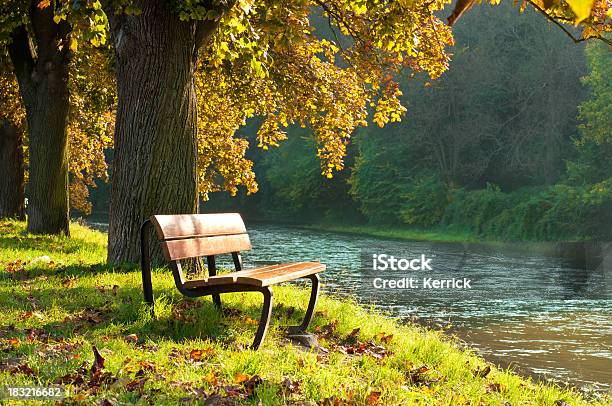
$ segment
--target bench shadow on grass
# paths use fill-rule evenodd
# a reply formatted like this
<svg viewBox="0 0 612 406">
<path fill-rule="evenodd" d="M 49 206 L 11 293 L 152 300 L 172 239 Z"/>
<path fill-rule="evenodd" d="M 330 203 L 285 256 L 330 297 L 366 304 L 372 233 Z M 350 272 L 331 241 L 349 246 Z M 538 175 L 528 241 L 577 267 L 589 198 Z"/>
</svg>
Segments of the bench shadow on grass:
<svg viewBox="0 0 612 406">
<path fill-rule="evenodd" d="M 174 288 L 153 291 L 157 297 L 163 296 L 162 304 L 157 307 L 155 320 L 149 314 L 149 307 L 142 300 L 142 289 L 131 286 L 120 286 L 115 291 L 110 287 L 101 288 L 79 286 L 68 288 L 60 286 L 56 288 L 35 288 L 31 290 L 16 290 L 12 292 L 11 306 L 18 311 L 28 312 L 34 310 L 67 312 L 68 316 L 64 320 L 45 323 L 43 318 L 40 323 L 27 323 L 31 326 L 41 328 L 55 337 L 68 339 L 78 336 L 93 337 L 106 335 L 121 338 L 131 334 L 136 334 L 140 340 L 147 341 L 172 340 L 179 343 L 192 339 L 212 340 L 230 345 L 238 336 L 245 335 L 250 341 L 254 336 L 261 313 L 263 298 L 259 292 L 236 293 L 221 295 L 222 301 L 226 298 L 222 311 L 217 310 L 209 296 L 192 299 L 183 296 Z M 282 310 L 282 305 L 276 304 L 272 312 L 271 327 L 289 324 L 299 324 L 304 315 L 304 309 L 296 309 L 289 319 Z M 252 295 L 255 304 L 244 304 L 245 301 L 227 300 L 228 295 Z M 241 307 L 235 305 L 242 302 Z"/>
<path fill-rule="evenodd" d="M 109 273 L 127 274 L 133 272 L 141 272 L 138 265 L 128 263 L 116 266 L 110 266 L 104 263 L 99 263 L 83 265 L 75 264 L 47 266 L 41 266 L 31 267 L 26 264 L 24 269 L 18 270 L 11 272 L 0 272 L 0 282 L 10 280 L 17 282 L 24 282 L 38 278 L 42 276 L 64 278 L 87 276 Z"/>
</svg>

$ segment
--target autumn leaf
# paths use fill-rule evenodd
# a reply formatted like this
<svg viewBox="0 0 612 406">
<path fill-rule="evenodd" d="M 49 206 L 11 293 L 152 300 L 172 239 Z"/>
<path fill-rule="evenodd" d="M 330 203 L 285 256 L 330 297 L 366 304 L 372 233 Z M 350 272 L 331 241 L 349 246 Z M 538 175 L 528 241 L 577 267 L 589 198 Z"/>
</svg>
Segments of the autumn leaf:
<svg viewBox="0 0 612 406">
<path fill-rule="evenodd" d="M 17 338 L 11 338 L 7 340 L 7 343 L 13 347 L 18 347 L 20 344 L 20 340 Z"/>
<path fill-rule="evenodd" d="M 145 382 L 149 379 L 145 377 L 146 378 L 142 378 L 133 380 L 126 384 L 125 388 L 127 389 L 125 390 L 132 392 L 137 390 L 137 391 L 141 392 L 144 388 Z"/>
<path fill-rule="evenodd" d="M 203 353 L 203 351 L 199 349 L 194 349 L 190 351 L 190 359 L 193 361 L 200 361 Z"/>
<path fill-rule="evenodd" d="M 255 375 L 243 383 L 244 388 L 247 396 L 251 396 L 257 387 L 263 383 L 263 380 L 259 375 Z"/>
<path fill-rule="evenodd" d="M 212 348 L 209 348 L 205 349 L 194 349 L 190 351 L 190 353 L 189 357 L 192 362 L 200 362 L 202 359 L 204 355 L 211 355 L 215 352 Z"/>
<path fill-rule="evenodd" d="M 91 374 L 94 375 L 100 372 L 104 367 L 105 360 L 101 355 L 98 350 L 96 346 L 92 346 L 92 347 L 94 354 L 95 359 L 91 369 Z"/>
<path fill-rule="evenodd" d="M 292 380 L 288 378 L 284 378 L 282 382 L 281 383 L 281 390 L 286 394 L 292 394 L 297 393 L 299 392 L 301 383 L 298 381 L 292 381 Z"/>
<path fill-rule="evenodd" d="M 31 376 L 33 376 L 37 374 L 35 372 L 28 364 L 24 363 L 8 369 L 11 374 L 17 374 L 17 373 L 26 375 Z"/>
<path fill-rule="evenodd" d="M 257 325 L 259 324 L 258 320 L 253 319 L 249 317 L 246 317 L 244 320 L 245 323 L 248 324 L 253 325 Z"/>
<path fill-rule="evenodd" d="M 584 20 L 588 18 L 591 12 L 591 10 L 594 4 L 594 0 L 566 0 L 576 17 L 575 24 L 577 24 Z"/>
<path fill-rule="evenodd" d="M 70 288 L 74 287 L 76 282 L 76 278 L 72 277 L 68 278 L 66 278 L 61 281 L 63 287 L 66 288 Z"/>
<path fill-rule="evenodd" d="M 211 371 L 206 374 L 203 379 L 204 379 L 205 382 L 213 386 L 217 386 L 219 383 L 217 377 L 215 373 Z"/>
<path fill-rule="evenodd" d="M 366 398 L 366 404 L 371 405 L 373 405 L 378 404 L 381 393 L 380 391 L 372 391 Z"/>
<path fill-rule="evenodd" d="M 390 343 L 393 338 L 393 334 L 388 334 L 388 335 L 383 332 L 382 332 L 375 334 L 375 338 L 382 342 L 386 344 Z"/>
<path fill-rule="evenodd" d="M 487 366 L 481 369 L 479 368 L 474 371 L 473 372 L 474 376 L 482 377 L 483 378 L 487 376 L 490 373 L 491 369 L 491 368 L 488 364 Z"/>
<path fill-rule="evenodd" d="M 499 383 L 491 383 L 487 385 L 486 391 L 489 393 L 494 393 L 494 392 L 498 393 L 503 391 L 503 385 Z"/>
<path fill-rule="evenodd" d="M 245 374 L 238 372 L 234 375 L 234 383 L 239 384 L 245 382 L 249 379 L 249 376 Z"/>
<path fill-rule="evenodd" d="M 138 336 L 135 334 L 130 334 L 125 337 L 125 341 L 129 343 L 137 343 L 138 341 Z"/>
<path fill-rule="evenodd" d="M 42 9 L 46 8 L 50 6 L 50 0 L 42 0 L 38 3 L 37 7 L 42 10 Z"/>
<path fill-rule="evenodd" d="M 352 330 L 350 334 L 349 332 L 348 338 L 355 338 L 359 335 L 360 331 L 360 328 L 356 328 Z"/>
</svg>

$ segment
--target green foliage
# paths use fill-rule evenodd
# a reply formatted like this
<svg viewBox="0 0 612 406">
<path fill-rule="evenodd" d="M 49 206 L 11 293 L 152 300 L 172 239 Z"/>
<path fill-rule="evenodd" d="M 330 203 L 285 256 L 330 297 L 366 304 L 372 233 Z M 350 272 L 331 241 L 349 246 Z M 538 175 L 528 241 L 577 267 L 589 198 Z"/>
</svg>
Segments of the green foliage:
<svg viewBox="0 0 612 406">
<path fill-rule="evenodd" d="M 342 221 L 350 219 L 355 213 L 354 206 L 348 194 L 348 186 L 346 182 L 346 171 L 331 179 L 321 176 L 319 163 L 316 157 L 316 143 L 313 137 L 304 130 L 295 129 L 293 136 L 286 141 L 276 150 L 266 152 L 263 156 L 261 166 L 265 179 L 266 192 L 275 198 L 266 200 L 261 209 L 270 215 L 291 220 L 298 216 L 303 220 L 330 221 Z"/>
<path fill-rule="evenodd" d="M 408 185 L 406 193 L 402 196 L 403 202 L 400 211 L 400 217 L 406 224 L 426 227 L 430 227 L 438 225 L 442 218 L 449 203 L 451 195 L 447 184 L 441 180 L 439 176 L 432 175 L 415 178 L 411 180 Z"/>
<path fill-rule="evenodd" d="M 510 193 L 504 193 L 496 188 L 474 191 L 459 190 L 453 196 L 453 201 L 446 210 L 442 223 L 446 228 L 458 230 L 466 230 L 480 238 L 510 240 L 532 240 L 536 241 L 588 239 L 608 241 L 612 236 L 609 225 L 612 221 L 612 178 L 597 184 L 577 187 L 561 184 L 549 187 L 529 188 Z"/>
<path fill-rule="evenodd" d="M 488 185 L 486 189 L 469 191 L 465 189 L 456 190 L 451 197 L 451 202 L 445 211 L 442 221 L 443 225 L 449 228 L 463 230 L 467 230 L 474 235 L 481 236 L 484 224 L 489 221 L 503 210 L 507 209 L 512 203 L 509 198 L 508 194 L 501 192 L 499 188 L 493 185 Z"/>
<path fill-rule="evenodd" d="M 571 182 L 581 184 L 595 183 L 607 179 L 612 172 L 612 80 L 612 59 L 608 48 L 600 44 L 590 44 L 586 49 L 586 53 L 590 72 L 582 81 L 590 90 L 590 98 L 581 104 L 579 117 L 583 122 L 580 126 L 580 136 L 576 138 L 575 143 L 577 151 L 577 158 L 568 163 L 568 171 Z"/>
</svg>

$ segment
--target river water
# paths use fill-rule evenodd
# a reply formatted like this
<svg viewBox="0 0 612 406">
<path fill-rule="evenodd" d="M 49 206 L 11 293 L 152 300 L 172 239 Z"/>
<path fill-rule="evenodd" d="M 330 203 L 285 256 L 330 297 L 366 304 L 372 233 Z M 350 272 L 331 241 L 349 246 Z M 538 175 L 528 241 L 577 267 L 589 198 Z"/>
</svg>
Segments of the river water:
<svg viewBox="0 0 612 406">
<path fill-rule="evenodd" d="M 408 318 L 431 325 L 447 325 L 447 329 L 468 343 L 486 358 L 504 367 L 510 366 L 520 372 L 573 385 L 587 391 L 610 392 L 612 387 L 612 272 L 609 259 L 590 270 L 577 268 L 572 261 L 541 253 L 541 249 L 530 250 L 526 245 L 508 246 L 492 246 L 455 243 L 412 242 L 308 230 L 275 225 L 247 224 L 254 249 L 243 256 L 246 265 L 256 265 L 270 261 L 292 261 L 319 260 L 327 265 L 327 270 L 323 275 L 324 291 L 337 295 L 350 295 L 367 304 L 372 303 L 396 317 Z M 413 289 L 377 289 L 374 285 L 376 277 L 391 279 L 413 277 L 419 283 L 425 277 L 467 279 L 471 280 L 471 289 L 427 289 L 424 284 Z M 374 254 L 393 255 L 397 258 L 419 258 L 424 255 L 431 259 L 431 271 L 373 271 L 372 258 Z"/>
<path fill-rule="evenodd" d="M 247 225 L 254 250 L 242 254 L 246 267 L 275 262 L 319 260 L 328 266 L 323 275 L 323 291 L 334 295 L 355 297 L 362 304 L 372 304 L 398 318 L 435 326 L 443 326 L 446 331 L 459 337 L 487 359 L 503 367 L 510 367 L 521 373 L 572 385 L 586 392 L 612 392 L 612 252 L 604 250 L 603 260 L 592 261 L 588 269 L 574 261 L 560 258 L 536 246 L 520 245 L 483 245 L 452 243 L 415 242 L 310 230 L 278 225 L 254 223 Z M 376 254 L 392 255 L 398 258 L 430 258 L 431 270 L 411 271 L 373 271 L 372 256 Z M 423 278 L 468 280 L 471 289 L 448 288 L 430 289 L 423 282 Z M 398 279 L 411 277 L 418 283 L 414 289 L 379 289 L 381 281 L 374 278 Z M 218 258 L 221 266 L 231 264 L 231 260 Z"/>
</svg>

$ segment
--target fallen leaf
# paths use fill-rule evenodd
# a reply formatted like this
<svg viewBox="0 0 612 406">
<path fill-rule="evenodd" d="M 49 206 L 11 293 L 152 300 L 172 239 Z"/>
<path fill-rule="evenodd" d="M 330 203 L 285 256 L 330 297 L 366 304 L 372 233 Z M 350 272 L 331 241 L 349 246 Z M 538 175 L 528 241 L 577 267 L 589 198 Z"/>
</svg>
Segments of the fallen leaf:
<svg viewBox="0 0 612 406">
<path fill-rule="evenodd" d="M 247 381 L 249 378 L 249 376 L 245 374 L 238 372 L 234 375 L 234 383 L 238 384 Z"/>
<path fill-rule="evenodd" d="M 24 363 L 10 368 L 7 370 L 12 374 L 17 374 L 17 373 L 26 375 L 31 376 L 37 375 L 36 374 L 35 372 L 28 364 Z"/>
<path fill-rule="evenodd" d="M 204 377 L 204 381 L 213 386 L 218 386 L 219 383 L 217 377 L 215 373 L 211 371 L 212 372 L 208 372 Z"/>
<path fill-rule="evenodd" d="M 293 381 L 288 378 L 284 378 L 282 382 L 281 383 L 281 390 L 286 394 L 292 394 L 297 393 L 299 392 L 301 383 L 298 381 Z"/>
<path fill-rule="evenodd" d="M 135 334 L 130 334 L 125 337 L 125 341 L 129 343 L 137 343 L 138 341 L 138 336 Z"/>
<path fill-rule="evenodd" d="M 76 282 L 76 278 L 72 277 L 68 278 L 63 279 L 61 283 L 64 288 L 71 288 L 75 286 Z"/>
<path fill-rule="evenodd" d="M 20 342 L 19 338 L 11 338 L 7 340 L 7 343 L 13 347 L 18 347 L 20 344 Z"/>
<path fill-rule="evenodd" d="M 479 368 L 474 371 L 473 372 L 474 376 L 482 377 L 483 378 L 487 376 L 490 373 L 491 369 L 491 368 L 488 364 L 486 367 L 481 369 Z"/>
<path fill-rule="evenodd" d="M 263 379 L 258 375 L 255 375 L 249 379 L 245 382 L 244 381 L 243 385 L 245 389 L 247 397 L 248 396 L 252 395 L 254 391 L 257 387 L 258 386 L 263 383 Z"/>
<path fill-rule="evenodd" d="M 142 379 L 137 379 L 133 380 L 126 384 L 125 388 L 127 389 L 125 390 L 132 392 L 137 390 L 141 393 L 143 389 L 146 382 L 148 378 L 140 378 Z"/>
<path fill-rule="evenodd" d="M 98 350 L 96 346 L 93 346 L 94 358 L 95 356 L 94 362 L 91 369 L 91 374 L 94 375 L 100 372 L 104 367 L 105 360 L 101 355 Z"/>
<path fill-rule="evenodd" d="M 497 392 L 496 393 L 502 392 L 503 388 L 503 386 L 499 383 L 489 383 L 487 386 L 486 391 L 489 393 Z"/>
<path fill-rule="evenodd" d="M 381 392 L 377 391 L 372 391 L 366 398 L 366 404 L 370 405 L 374 405 L 378 403 L 380 398 Z"/>
<path fill-rule="evenodd" d="M 375 338 L 382 342 L 387 344 L 390 343 L 393 338 L 393 334 L 386 335 L 384 332 L 380 332 L 375 335 Z"/>
</svg>

